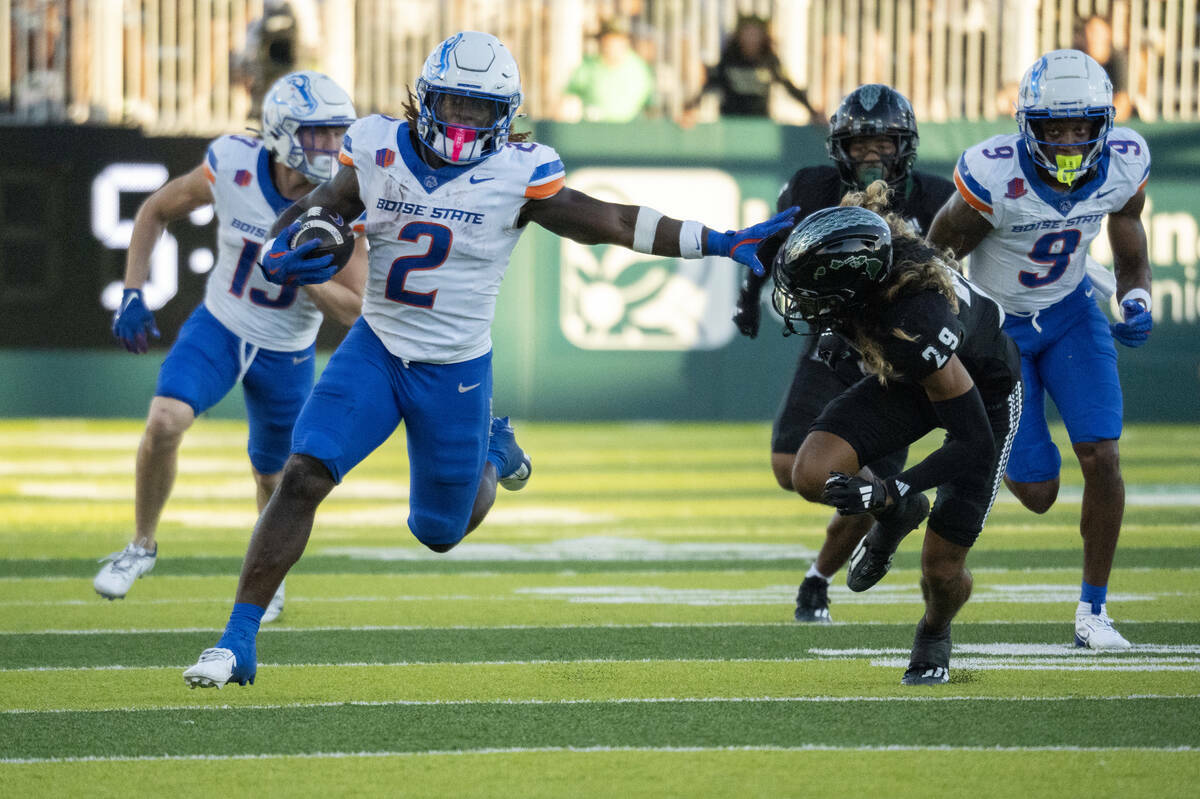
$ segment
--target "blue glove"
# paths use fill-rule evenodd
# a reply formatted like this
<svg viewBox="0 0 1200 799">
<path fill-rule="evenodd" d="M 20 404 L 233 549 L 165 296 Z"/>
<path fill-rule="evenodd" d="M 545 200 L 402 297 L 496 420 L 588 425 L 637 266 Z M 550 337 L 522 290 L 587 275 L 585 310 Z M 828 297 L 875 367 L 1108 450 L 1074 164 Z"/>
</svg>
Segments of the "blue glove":
<svg viewBox="0 0 1200 799">
<path fill-rule="evenodd" d="M 762 241 L 778 231 L 791 227 L 799 208 L 793 207 L 777 214 L 765 222 L 737 231 L 727 231 L 723 233 L 709 230 L 704 250 L 705 254 L 717 255 L 730 258 L 750 268 L 757 275 L 764 275 L 766 270 L 757 256 L 757 247 Z"/>
<path fill-rule="evenodd" d="M 1120 343 L 1129 347 L 1139 347 L 1145 343 L 1153 326 L 1151 311 L 1145 309 L 1141 303 L 1135 300 L 1125 300 L 1122 304 L 1122 312 L 1124 321 L 1111 324 L 1112 337 Z"/>
<path fill-rule="evenodd" d="M 112 333 L 129 352 L 141 354 L 148 352 L 148 334 L 157 339 L 160 335 L 153 315 L 146 306 L 141 289 L 125 289 L 120 306 L 114 314 L 112 325 Z"/>
<path fill-rule="evenodd" d="M 315 238 L 303 243 L 293 250 L 288 248 L 288 243 L 299 229 L 299 222 L 293 222 L 271 241 L 263 251 L 259 265 L 265 277 L 269 282 L 280 285 L 303 285 L 323 283 L 331 279 L 338 270 L 336 266 L 330 265 L 334 258 L 330 254 L 306 259 L 305 255 L 318 246 L 319 242 Z"/>
</svg>

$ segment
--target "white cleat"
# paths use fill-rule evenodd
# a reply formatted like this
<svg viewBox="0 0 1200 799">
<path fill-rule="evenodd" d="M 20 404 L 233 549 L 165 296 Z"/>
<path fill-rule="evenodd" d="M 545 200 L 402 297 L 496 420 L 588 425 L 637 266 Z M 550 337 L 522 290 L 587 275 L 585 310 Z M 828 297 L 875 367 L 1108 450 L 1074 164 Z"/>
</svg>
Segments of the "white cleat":
<svg viewBox="0 0 1200 799">
<path fill-rule="evenodd" d="M 183 678 L 186 684 L 192 688 L 200 687 L 204 688 L 215 687 L 219 689 L 231 681 L 237 658 L 229 648 L 208 648 L 202 652 L 197 663 L 183 672 Z"/>
<path fill-rule="evenodd" d="M 281 582 L 278 588 L 264 612 L 261 622 L 264 624 L 273 622 L 277 620 L 283 612 L 285 596 L 285 583 Z"/>
<path fill-rule="evenodd" d="M 1106 606 L 1102 605 L 1100 614 L 1094 614 L 1089 603 L 1080 602 L 1077 610 L 1075 624 L 1075 647 L 1097 650 L 1124 650 L 1132 648 L 1132 644 L 1113 628 L 1113 621 L 1106 611 Z"/>
<path fill-rule="evenodd" d="M 124 598 L 136 580 L 153 569 L 156 561 L 157 547 L 152 552 L 131 543 L 124 550 L 113 553 L 100 561 L 105 564 L 94 579 L 93 584 L 96 592 L 109 600 Z"/>
</svg>

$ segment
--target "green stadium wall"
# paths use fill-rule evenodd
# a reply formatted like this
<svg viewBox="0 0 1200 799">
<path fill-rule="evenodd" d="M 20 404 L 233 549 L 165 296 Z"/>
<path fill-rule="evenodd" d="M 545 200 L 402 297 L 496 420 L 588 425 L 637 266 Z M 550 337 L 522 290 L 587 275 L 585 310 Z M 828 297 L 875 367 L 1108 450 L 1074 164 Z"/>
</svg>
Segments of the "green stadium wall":
<svg viewBox="0 0 1200 799">
<path fill-rule="evenodd" d="M 740 338 L 730 322 L 741 266 L 719 259 L 686 262 L 566 242 L 534 226 L 521 238 L 502 289 L 494 328 L 495 408 L 501 414 L 540 420 L 633 419 L 756 420 L 771 419 L 790 378 L 799 346 L 767 308 L 758 339 Z M 111 313 L 99 299 L 121 277 L 128 221 L 147 192 L 135 184 L 147 177 L 129 166 L 158 164 L 174 176 L 200 163 L 206 142 L 199 139 L 147 139 L 135 131 L 63 127 L 3 129 L 16 154 L 0 171 L 0 416 L 144 416 L 162 358 L 183 320 L 203 295 L 205 258 L 213 239 L 212 222 L 202 218 L 173 225 L 168 255 L 160 254 L 155 273 L 174 295 L 157 314 L 163 337 L 148 356 L 133 356 L 114 348 L 107 330 Z M 823 130 L 748 121 L 724 122 L 683 131 L 668 122 L 649 121 L 627 125 L 537 124 L 534 138 L 557 149 L 568 169 L 567 184 L 615 201 L 648 204 L 671 215 L 730 229 L 758 221 L 772 212 L 779 187 L 799 166 L 826 163 Z M 1155 280 L 1155 330 L 1148 345 L 1135 351 L 1118 346 L 1127 421 L 1200 421 L 1200 221 L 1200 124 L 1133 125 L 1148 140 L 1154 157 L 1145 219 Z M 949 176 L 960 152 L 977 141 L 1012 128 L 1012 122 L 922 125 L 918 169 Z M 209 413 L 224 418 L 244 417 L 240 392 L 234 392 Z M 319 338 L 322 365 L 342 333 L 330 323 Z M 1108 264 L 1106 239 L 1092 253 Z M 65 156 L 47 167 L 46 148 Z"/>
</svg>

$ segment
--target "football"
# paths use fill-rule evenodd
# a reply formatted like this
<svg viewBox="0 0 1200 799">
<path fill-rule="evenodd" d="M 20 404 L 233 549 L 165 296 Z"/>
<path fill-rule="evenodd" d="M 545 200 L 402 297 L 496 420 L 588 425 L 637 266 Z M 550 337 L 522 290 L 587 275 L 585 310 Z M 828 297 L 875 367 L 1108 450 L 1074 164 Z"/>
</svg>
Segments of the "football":
<svg viewBox="0 0 1200 799">
<path fill-rule="evenodd" d="M 333 256 L 332 264 L 339 270 L 344 267 L 349 260 L 354 250 L 354 235 L 350 225 L 346 223 L 342 216 L 319 206 L 314 206 L 302 214 L 297 220 L 299 224 L 298 229 L 289 243 L 289 248 L 294 249 L 298 246 L 312 239 L 318 240 L 319 244 L 306 257 L 313 258 L 328 254 Z"/>
</svg>

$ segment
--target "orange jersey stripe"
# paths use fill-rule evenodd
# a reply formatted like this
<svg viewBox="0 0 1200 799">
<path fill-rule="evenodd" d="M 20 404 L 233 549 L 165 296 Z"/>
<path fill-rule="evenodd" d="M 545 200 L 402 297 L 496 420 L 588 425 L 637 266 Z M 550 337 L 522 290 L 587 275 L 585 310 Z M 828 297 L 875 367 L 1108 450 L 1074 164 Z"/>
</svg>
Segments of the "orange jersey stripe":
<svg viewBox="0 0 1200 799">
<path fill-rule="evenodd" d="M 205 175 L 209 182 L 215 184 L 216 180 L 215 175 L 210 168 L 206 162 L 203 166 Z"/>
<path fill-rule="evenodd" d="M 565 185 L 565 179 L 560 177 L 547 183 L 535 186 L 527 186 L 524 195 L 526 198 L 537 199 L 544 199 L 552 196 L 558 193 Z"/>
<path fill-rule="evenodd" d="M 338 157 L 338 161 L 343 165 L 353 167 L 354 163 L 352 157 L 343 152 L 339 152 Z"/>
<path fill-rule="evenodd" d="M 962 180 L 956 167 L 953 176 L 954 182 L 960 194 L 969 205 L 976 210 L 982 213 L 992 213 L 993 208 L 974 195 L 966 186 Z"/>
</svg>

